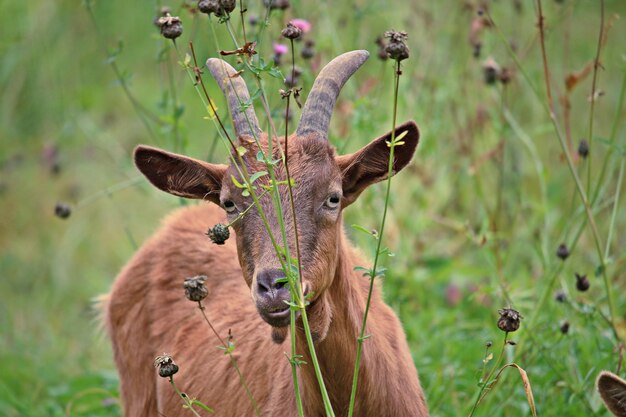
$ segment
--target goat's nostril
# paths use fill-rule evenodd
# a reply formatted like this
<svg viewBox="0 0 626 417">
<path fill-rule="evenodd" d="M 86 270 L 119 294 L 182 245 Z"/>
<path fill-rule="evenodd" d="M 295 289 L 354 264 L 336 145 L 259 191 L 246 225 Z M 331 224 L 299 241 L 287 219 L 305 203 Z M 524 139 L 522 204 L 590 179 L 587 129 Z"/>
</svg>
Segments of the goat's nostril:
<svg viewBox="0 0 626 417">
<path fill-rule="evenodd" d="M 258 273 L 257 278 L 257 288 L 258 294 L 263 295 L 277 291 L 278 291 L 284 288 L 286 283 L 284 279 L 284 274 L 281 270 L 277 269 L 270 269 L 268 270 L 264 270 Z"/>
</svg>

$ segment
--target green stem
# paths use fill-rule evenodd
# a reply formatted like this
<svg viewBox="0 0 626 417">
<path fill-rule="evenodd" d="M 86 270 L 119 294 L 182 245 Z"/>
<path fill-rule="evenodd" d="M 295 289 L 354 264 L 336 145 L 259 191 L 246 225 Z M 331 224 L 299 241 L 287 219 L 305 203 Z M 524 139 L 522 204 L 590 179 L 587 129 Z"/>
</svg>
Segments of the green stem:
<svg viewBox="0 0 626 417">
<path fill-rule="evenodd" d="M 362 353 L 362 347 L 363 343 L 366 338 L 365 334 L 366 326 L 374 285 L 375 279 L 377 276 L 377 268 L 380 252 L 390 197 L 394 158 L 395 142 L 395 135 L 397 112 L 397 108 L 399 85 L 399 78 L 401 73 L 400 66 L 400 61 L 396 61 L 394 81 L 393 111 L 389 158 L 385 199 L 381 224 L 378 236 L 376 251 L 372 269 L 370 272 L 370 280 L 366 305 L 361 328 L 357 342 L 357 350 L 351 392 L 348 414 L 348 417 L 353 416 L 354 410 L 360 365 Z"/>
<path fill-rule="evenodd" d="M 594 61 L 593 70 L 592 85 L 590 101 L 589 123 L 588 134 L 589 148 L 592 149 L 593 139 L 593 129 L 594 115 L 596 96 L 596 89 L 599 62 L 603 39 L 604 29 L 604 0 L 600 0 L 600 26 L 596 54 Z M 587 170 L 587 188 L 586 192 L 589 196 L 591 189 L 591 171 L 593 152 L 588 159 Z"/>
<path fill-rule="evenodd" d="M 508 332 L 505 332 L 504 340 L 503 343 L 502 348 L 499 355 L 490 372 L 482 384 L 479 392 L 475 402 L 470 412 L 468 417 L 472 417 L 476 409 L 480 402 L 484 397 L 483 393 L 487 387 L 490 383 L 492 377 L 501 362 L 504 354 L 505 348 L 507 344 Z"/>
<path fill-rule="evenodd" d="M 193 405 L 186 394 L 180 391 L 174 382 L 173 378 L 171 375 L 168 380 L 177 394 L 183 401 L 188 408 L 197 417 L 202 417 L 193 407 Z"/>
</svg>

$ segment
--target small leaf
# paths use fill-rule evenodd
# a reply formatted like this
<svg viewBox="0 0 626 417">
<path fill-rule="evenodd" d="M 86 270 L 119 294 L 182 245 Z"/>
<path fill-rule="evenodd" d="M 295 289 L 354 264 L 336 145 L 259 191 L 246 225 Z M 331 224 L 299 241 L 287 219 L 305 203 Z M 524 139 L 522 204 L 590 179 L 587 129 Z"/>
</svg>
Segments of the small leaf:
<svg viewBox="0 0 626 417">
<path fill-rule="evenodd" d="M 231 179 L 234 185 L 238 188 L 247 188 L 247 187 L 239 182 L 234 176 L 235 175 L 231 175 Z"/>
<path fill-rule="evenodd" d="M 195 399 L 194 399 L 189 402 L 193 405 L 196 405 L 208 412 L 210 413 L 214 413 L 214 410 L 201 402 Z"/>
<path fill-rule="evenodd" d="M 247 149 L 244 147 L 240 145 L 241 146 L 237 146 L 237 152 L 239 156 L 243 156 L 247 153 Z"/>
<path fill-rule="evenodd" d="M 268 174 L 267 171 L 259 171 L 250 176 L 250 184 L 252 184 L 259 178 Z"/>
</svg>

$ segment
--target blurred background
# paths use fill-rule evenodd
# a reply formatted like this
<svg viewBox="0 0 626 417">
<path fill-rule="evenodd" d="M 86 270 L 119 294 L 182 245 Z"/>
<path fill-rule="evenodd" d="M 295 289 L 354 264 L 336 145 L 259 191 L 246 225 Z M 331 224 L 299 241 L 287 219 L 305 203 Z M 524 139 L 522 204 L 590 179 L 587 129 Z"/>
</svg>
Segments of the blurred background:
<svg viewBox="0 0 626 417">
<path fill-rule="evenodd" d="M 377 39 L 390 29 L 407 31 L 411 56 L 402 63 L 398 122 L 414 118 L 423 135 L 414 163 L 395 179 L 384 243 L 396 255 L 383 260 L 389 270 L 383 284 L 388 303 L 400 314 L 433 416 L 467 415 L 475 402 L 481 378 L 500 352 L 504 335 L 496 326 L 499 308 L 513 307 L 524 316 L 520 330 L 509 337 L 518 344 L 506 348 L 504 360 L 516 362 L 528 372 L 540 416 L 608 416 L 592 386 L 600 368 L 621 372 L 626 329 L 626 214 L 623 182 L 626 141 L 623 105 L 626 71 L 625 1 L 543 0 L 545 42 L 556 122 L 574 169 L 591 202 L 598 238 L 592 233 L 566 157 L 548 113 L 535 1 L 397 1 L 309 2 L 292 0 L 289 9 L 272 11 L 265 28 L 266 9 L 261 0 L 247 0 L 245 17 L 247 37 L 258 40 L 258 54 L 267 64 L 276 59 L 283 75 L 290 74 L 290 54 L 276 57 L 281 30 L 290 19 L 303 18 L 312 26 L 295 48 L 304 98 L 321 66 L 340 53 L 354 49 L 369 49 L 370 61 L 345 85 L 334 114 L 330 138 L 340 152 L 351 152 L 391 129 L 394 62 L 380 59 Z M 196 2 L 169 2 L 172 14 L 181 17 L 185 31 L 175 44 L 162 38 L 153 21 L 164 4 L 160 1 L 6 1 L 1 1 L 4 19 L 0 32 L 0 416 L 119 416 L 117 379 L 109 343 L 100 325 L 93 301 L 108 290 L 117 273 L 168 212 L 186 202 L 151 188 L 132 165 L 131 151 L 140 142 L 216 162 L 226 162 L 227 153 L 183 65 L 192 40 L 200 64 L 220 51 L 236 49 L 224 24 L 195 11 Z M 484 416 L 530 415 L 518 372 L 507 370 L 474 414 Z M 377 229 L 384 204 L 383 185 L 372 187 L 345 214 L 345 225 L 354 242 L 372 258 L 375 242 L 349 226 Z M 267 73 L 263 81 L 278 130 L 284 125 L 284 105 L 278 92 L 285 84 Z M 228 121 L 226 106 L 212 79 L 203 76 L 220 115 Z M 231 20 L 235 39 L 243 40 L 238 7 Z M 560 244 L 567 246 L 567 260 L 556 257 Z M 601 45 L 595 85 L 593 61 Z M 300 111 L 293 107 L 294 124 Z"/>
</svg>

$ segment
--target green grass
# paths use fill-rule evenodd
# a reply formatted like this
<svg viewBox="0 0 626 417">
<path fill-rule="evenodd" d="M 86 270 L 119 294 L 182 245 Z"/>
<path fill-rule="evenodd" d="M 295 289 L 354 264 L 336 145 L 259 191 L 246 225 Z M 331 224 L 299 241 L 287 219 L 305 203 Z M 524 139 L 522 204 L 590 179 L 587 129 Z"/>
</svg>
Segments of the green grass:
<svg viewBox="0 0 626 417">
<path fill-rule="evenodd" d="M 513 360 L 528 371 L 540 416 L 608 416 L 592 386 L 599 369 L 616 369 L 619 359 L 614 336 L 596 310 L 609 314 L 604 283 L 594 272 L 600 263 L 590 230 L 586 227 L 573 253 L 563 266 L 554 253 L 561 242 L 571 243 L 584 217 L 579 197 L 545 109 L 545 91 L 534 7 L 526 1 L 519 13 L 510 2 L 492 2 L 489 12 L 506 39 L 513 40 L 531 86 L 516 67 L 496 30 L 482 33 L 482 57 L 475 59 L 467 36 L 475 13 L 456 2 L 371 1 L 310 3 L 297 0 L 287 16 L 310 19 L 318 53 L 313 63 L 323 64 L 344 51 L 360 48 L 371 50 L 371 59 L 344 88 L 332 121 L 331 140 L 343 152 L 350 152 L 390 129 L 393 63 L 377 61 L 374 38 L 390 28 L 408 31 L 411 58 L 403 64 L 397 121 L 416 119 L 423 136 L 414 163 L 394 180 L 385 240 L 396 256 L 383 261 L 389 269 L 384 284 L 386 299 L 401 316 L 433 416 L 467 415 L 476 397 L 486 342 L 493 341 L 496 355 L 503 336 L 496 326 L 497 310 L 509 305 L 502 286 L 525 319 L 511 339 L 525 342 L 507 350 L 507 360 Z M 0 28 L 0 210 L 0 416 L 63 416 L 71 405 L 71 415 L 120 415 L 115 403 L 117 384 L 109 343 L 100 328 L 91 301 L 106 292 L 123 264 L 158 225 L 161 217 L 182 202 L 150 188 L 144 181 L 110 194 L 102 191 L 139 177 L 130 160 L 132 148 L 142 142 L 218 162 L 227 161 L 213 124 L 203 119 L 206 113 L 169 43 L 162 41 L 152 23 L 154 2 L 95 1 L 92 5 L 101 36 L 96 31 L 86 9 L 74 1 L 2 2 L 5 22 Z M 574 162 L 584 185 L 589 161 L 595 185 L 615 121 L 618 150 L 611 156 L 595 214 L 603 249 L 611 226 L 613 235 L 607 272 L 616 301 L 616 325 L 623 340 L 626 335 L 626 233 L 626 209 L 622 190 L 614 224 L 611 220 L 619 169 L 626 141 L 625 113 L 616 116 L 625 64 L 626 23 L 615 19 L 601 56 L 598 89 L 605 92 L 596 103 L 592 150 L 589 159 Z M 579 70 L 595 57 L 600 16 L 598 2 L 544 0 L 548 56 L 555 98 L 563 95 L 565 75 Z M 530 415 L 519 376 L 509 369 L 475 413 L 480 416 Z M 369 229 L 378 227 L 384 201 L 383 184 L 369 189 L 344 215 L 350 234 L 367 255 L 375 251 L 370 239 L 348 227 L 354 222 Z M 183 55 L 191 38 L 202 62 L 218 49 L 204 17 L 197 20 L 181 9 L 186 31 L 178 44 Z M 588 135 L 590 75 L 570 95 L 573 148 Z M 120 39 L 124 46 L 114 61 L 127 78 L 132 95 L 159 120 L 149 133 L 118 83 L 101 46 L 114 50 Z M 482 65 L 488 56 L 514 71 L 513 81 L 506 87 L 484 85 Z M 272 41 L 288 18 L 277 12 L 258 50 L 269 61 Z M 538 301 L 556 270 L 556 288 L 566 291 L 569 303 L 556 303 L 551 293 L 543 306 Z M 56 201 L 86 202 L 64 222 L 52 215 Z M 176 138 L 167 62 L 174 78 L 178 104 L 184 106 Z M 54 175 L 42 160 L 43 148 L 57 146 L 61 171 Z M 606 21 L 626 13 L 626 2 L 606 0 Z M 279 82 L 270 79 L 266 84 L 272 108 L 280 115 Z M 576 292 L 574 272 L 587 273 L 592 285 L 587 293 Z M 301 60 L 305 92 L 317 72 Z M 227 109 L 215 85 L 207 79 L 221 115 Z M 229 38 L 219 26 L 219 48 L 233 49 Z M 558 331 L 563 319 L 572 323 L 567 336 Z M 450 299 L 455 287 L 462 294 L 458 303 Z M 249 2 L 250 13 L 258 13 L 259 2 Z M 537 314 L 536 325 L 529 329 L 529 319 Z M 564 107 L 557 105 L 560 126 Z"/>
</svg>

